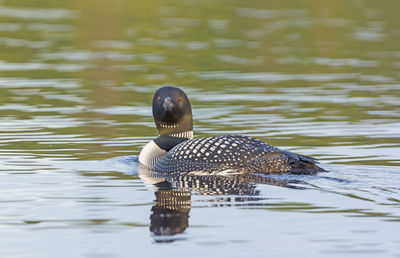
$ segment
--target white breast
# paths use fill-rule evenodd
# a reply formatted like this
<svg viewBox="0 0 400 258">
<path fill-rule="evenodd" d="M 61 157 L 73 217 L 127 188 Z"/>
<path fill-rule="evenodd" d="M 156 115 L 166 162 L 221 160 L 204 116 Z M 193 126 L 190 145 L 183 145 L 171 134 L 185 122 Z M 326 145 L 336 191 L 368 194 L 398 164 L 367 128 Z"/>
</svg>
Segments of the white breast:
<svg viewBox="0 0 400 258">
<path fill-rule="evenodd" d="M 165 155 L 166 151 L 162 149 L 152 140 L 144 146 L 142 150 L 139 155 L 139 163 L 151 169 L 157 161 L 159 159 L 163 156 Z"/>
</svg>

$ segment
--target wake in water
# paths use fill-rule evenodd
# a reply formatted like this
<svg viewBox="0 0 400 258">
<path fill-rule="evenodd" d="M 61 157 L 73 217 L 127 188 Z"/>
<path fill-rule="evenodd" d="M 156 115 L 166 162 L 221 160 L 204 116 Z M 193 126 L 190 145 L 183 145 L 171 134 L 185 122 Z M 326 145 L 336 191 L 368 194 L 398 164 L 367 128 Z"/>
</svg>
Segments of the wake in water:
<svg viewBox="0 0 400 258">
<path fill-rule="evenodd" d="M 323 172 L 316 175 L 296 175 L 286 174 L 278 175 L 274 174 L 268 175 L 252 174 L 233 176 L 192 176 L 188 175 L 172 176 L 159 174 L 144 170 L 139 169 L 137 156 L 122 156 L 103 161 L 105 165 L 120 172 L 140 177 L 147 183 L 156 185 L 162 182 L 168 182 L 172 188 L 180 190 L 189 190 L 197 194 L 250 195 L 259 195 L 258 187 L 265 184 L 300 190 L 301 189 L 317 190 L 321 192 L 332 193 L 368 202 L 379 205 L 380 209 L 384 207 L 398 207 L 400 204 L 400 168 L 387 166 L 323 165 L 323 168 L 330 172 Z M 396 210 L 397 216 L 400 215 Z"/>
<path fill-rule="evenodd" d="M 321 166 L 329 172 L 322 172 L 314 176 L 310 175 L 274 174 L 267 175 L 263 174 L 254 174 L 240 175 L 232 177 L 224 176 L 170 176 L 166 174 L 154 173 L 144 170 L 139 171 L 138 160 L 138 156 L 131 155 L 129 156 L 121 156 L 113 158 L 100 162 L 102 166 L 108 167 L 119 172 L 135 176 L 139 176 L 148 181 L 162 179 L 173 182 L 192 178 L 193 180 L 206 179 L 208 181 L 212 178 L 225 178 L 225 180 L 233 180 L 234 178 L 253 183 L 268 184 L 296 188 L 311 188 L 328 191 L 336 191 L 341 190 L 347 192 L 355 191 L 360 192 L 364 195 L 369 192 L 369 197 L 378 196 L 383 193 L 387 195 L 387 198 L 395 200 L 400 196 L 400 168 L 389 166 L 334 165 L 326 164 Z M 234 188 L 231 184 L 224 187 Z M 360 198 L 371 199 L 364 196 L 360 196 Z M 180 185 L 185 185 L 176 183 L 178 189 Z M 99 165 L 96 165 L 97 170 Z"/>
</svg>

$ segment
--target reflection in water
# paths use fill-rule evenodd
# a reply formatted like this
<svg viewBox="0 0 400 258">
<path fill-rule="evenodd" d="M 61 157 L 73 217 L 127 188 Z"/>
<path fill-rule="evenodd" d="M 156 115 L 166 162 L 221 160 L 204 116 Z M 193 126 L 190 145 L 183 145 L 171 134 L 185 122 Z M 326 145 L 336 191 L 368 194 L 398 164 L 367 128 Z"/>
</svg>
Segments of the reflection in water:
<svg viewBox="0 0 400 258">
<path fill-rule="evenodd" d="M 189 213 L 191 206 L 191 195 L 190 191 L 184 190 L 174 190 L 168 182 L 164 182 L 156 185 L 160 188 L 156 192 L 156 204 L 151 208 L 150 222 L 150 231 L 154 233 L 157 236 L 172 236 L 183 233 L 189 225 Z M 156 239 L 156 242 L 171 242 L 176 239 Z"/>
<path fill-rule="evenodd" d="M 191 207 L 191 198 L 192 194 L 208 195 L 220 195 L 228 198 L 214 198 L 210 200 L 212 206 L 240 206 L 240 203 L 247 202 L 254 202 L 266 199 L 259 197 L 260 191 L 256 189 L 258 183 L 269 184 L 291 188 L 301 189 L 300 187 L 294 186 L 295 180 L 278 180 L 261 175 L 254 175 L 250 174 L 230 176 L 220 176 L 170 175 L 166 175 L 152 172 L 139 166 L 138 172 L 139 176 L 148 183 L 152 184 L 157 187 L 155 205 L 151 208 L 150 225 L 150 230 L 156 237 L 155 242 L 172 242 L 181 238 L 171 237 L 183 233 L 189 225 L 189 214 Z"/>
</svg>

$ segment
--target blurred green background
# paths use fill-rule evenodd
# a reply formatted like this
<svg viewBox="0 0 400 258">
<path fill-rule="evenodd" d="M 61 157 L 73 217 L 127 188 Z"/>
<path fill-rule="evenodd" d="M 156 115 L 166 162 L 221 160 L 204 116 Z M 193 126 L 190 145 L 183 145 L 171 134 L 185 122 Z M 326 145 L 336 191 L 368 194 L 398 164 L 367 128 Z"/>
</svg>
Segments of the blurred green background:
<svg viewBox="0 0 400 258">
<path fill-rule="evenodd" d="M 399 164 L 391 154 L 399 144 L 399 110 L 400 24 L 398 20 L 398 1 L 250 1 L 154 1 L 110 0 L 88 1 L 52 1 L 2 0 L 0 6 L 0 114 L 2 121 L 1 129 L 10 139 L 2 143 L 4 148 L 29 150 L 33 152 L 50 150 L 76 158 L 101 159 L 125 153 L 137 154 L 144 142 L 156 135 L 151 115 L 150 102 L 155 89 L 163 85 L 181 86 L 188 93 L 193 105 L 195 117 L 195 129 L 198 135 L 211 135 L 223 133 L 241 133 L 255 136 L 276 145 L 310 150 L 310 154 L 341 163 L 356 161 L 366 164 Z M 51 139 L 25 138 L 15 141 L 9 131 L 52 135 Z"/>
</svg>

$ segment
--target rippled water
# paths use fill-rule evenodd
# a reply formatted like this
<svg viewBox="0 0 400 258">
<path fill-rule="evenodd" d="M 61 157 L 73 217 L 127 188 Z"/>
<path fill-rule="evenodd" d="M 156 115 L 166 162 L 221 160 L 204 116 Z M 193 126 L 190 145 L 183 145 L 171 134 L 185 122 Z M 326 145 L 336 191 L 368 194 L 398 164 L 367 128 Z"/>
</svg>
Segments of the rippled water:
<svg viewBox="0 0 400 258">
<path fill-rule="evenodd" d="M 400 257 L 400 252 L 400 49 L 399 6 L 397 1 L 335 1 L 331 2 L 295 1 L 158 1 L 72 1 L 50 0 L 40 1 L 4 0 L 0 3 L 0 209 L 1 257 L 64 257 L 199 256 L 210 255 L 226 257 L 263 256 L 340 257 Z M 239 177 L 190 177 L 166 178 L 154 177 L 137 172 L 137 156 L 142 146 L 156 135 L 151 113 L 150 102 L 155 89 L 166 84 L 178 86 L 186 91 L 192 103 L 196 136 L 237 133 L 253 136 L 285 149 L 317 157 L 328 172 L 312 176 L 276 175 L 250 175 Z"/>
</svg>

